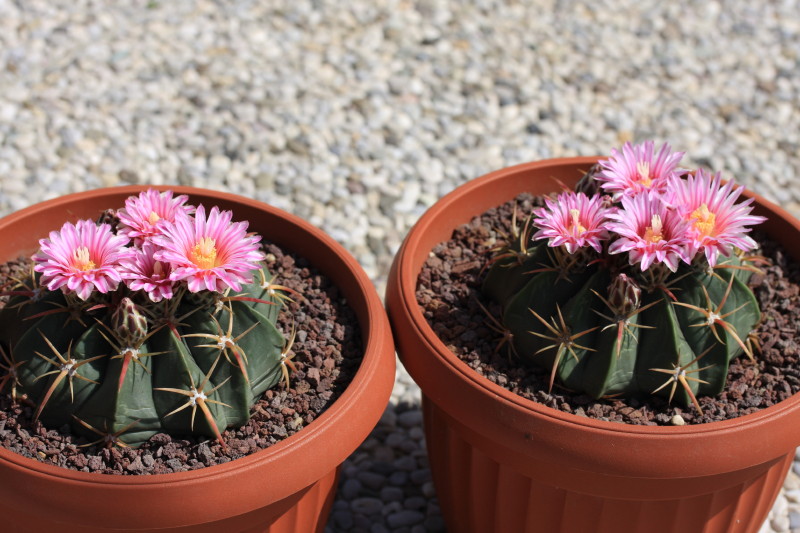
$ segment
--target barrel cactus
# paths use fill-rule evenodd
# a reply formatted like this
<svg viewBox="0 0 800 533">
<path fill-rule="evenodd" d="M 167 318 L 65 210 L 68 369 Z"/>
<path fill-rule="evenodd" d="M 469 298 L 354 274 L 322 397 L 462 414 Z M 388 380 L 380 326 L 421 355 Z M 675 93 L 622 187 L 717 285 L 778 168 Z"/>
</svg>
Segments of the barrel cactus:
<svg viewBox="0 0 800 533">
<path fill-rule="evenodd" d="M 0 340 L 6 348 L 3 354 L 6 379 L 0 384 L 34 404 L 35 416 L 51 427 L 69 426 L 93 443 L 137 447 L 156 433 L 207 435 L 223 442 L 221 432 L 228 427 L 243 425 L 249 418 L 252 405 L 264 391 L 289 377 L 291 337 L 288 343 L 275 325 L 283 302 L 292 291 L 273 282 L 259 247 L 260 236 L 246 233 L 247 222 L 232 222 L 231 212 L 186 205 L 187 197 L 149 190 L 127 200 L 124 208 L 96 223 L 90 220 L 68 223 L 42 240 L 30 274 L 20 278 L 5 292 L 10 298 L 0 317 Z"/>
<path fill-rule="evenodd" d="M 665 143 L 656 154 L 653 141 L 637 145 L 628 144 L 589 170 L 576 189 L 544 199 L 544 206 L 536 208 L 493 257 L 482 292 L 502 306 L 502 319 L 493 319 L 493 326 L 504 333 L 503 341 L 515 355 L 550 371 L 550 384 L 597 398 L 656 393 L 702 411 L 696 396 L 717 394 L 724 388 L 730 360 L 744 353 L 753 358 L 751 333 L 760 321 L 759 305 L 747 282 L 762 258 L 752 254 L 757 244 L 747 234 L 750 226 L 764 220 L 751 214 L 751 199 L 735 205 L 742 189 L 702 169 L 690 173 L 677 167 L 683 153 L 673 153 Z"/>
</svg>

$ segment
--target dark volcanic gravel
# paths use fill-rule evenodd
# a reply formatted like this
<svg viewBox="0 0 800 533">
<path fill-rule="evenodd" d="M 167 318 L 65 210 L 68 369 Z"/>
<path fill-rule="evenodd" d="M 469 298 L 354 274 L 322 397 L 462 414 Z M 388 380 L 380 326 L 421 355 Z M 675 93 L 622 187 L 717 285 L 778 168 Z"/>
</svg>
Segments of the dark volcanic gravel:
<svg viewBox="0 0 800 533">
<path fill-rule="evenodd" d="M 599 419 L 646 425 L 669 425 L 675 415 L 680 415 L 686 423 L 700 423 L 733 418 L 770 406 L 800 391 L 799 348 L 797 343 L 800 320 L 799 290 L 800 270 L 781 247 L 757 232 L 752 235 L 762 245 L 762 254 L 773 262 L 763 269 L 764 274 L 753 275 L 750 282 L 761 305 L 763 319 L 757 333 L 762 350 L 753 364 L 745 355 L 731 361 L 726 388 L 718 397 L 698 397 L 704 413 L 701 417 L 694 409 L 669 404 L 662 398 L 650 395 L 623 399 L 596 400 L 586 395 L 576 394 L 554 385 L 553 394 L 548 394 L 549 371 L 539 367 L 527 366 L 509 356 L 505 349 L 495 350 L 502 336 L 488 327 L 486 314 L 479 305 L 480 301 L 495 317 L 500 315 L 500 307 L 482 296 L 480 289 L 490 255 L 489 250 L 500 237 L 495 228 L 509 229 L 515 202 L 520 213 L 528 213 L 540 201 L 524 193 L 515 200 L 489 211 L 456 229 L 451 240 L 437 246 L 423 268 L 418 279 L 417 298 L 426 318 L 441 340 L 459 357 L 477 372 L 493 382 L 521 396 L 565 412 Z"/>
<path fill-rule="evenodd" d="M 13 403 L 6 389 L 0 396 L 0 445 L 24 456 L 34 458 L 42 462 L 82 471 L 129 475 L 166 473 L 198 469 L 242 457 L 274 444 L 297 432 L 310 423 L 342 393 L 358 369 L 362 356 L 361 334 L 356 317 L 336 287 L 303 258 L 284 252 L 275 245 L 266 245 L 264 250 L 268 255 L 267 265 L 278 283 L 290 287 L 304 296 L 296 302 L 284 306 L 279 318 L 279 327 L 287 339 L 293 323 L 297 323 L 298 334 L 292 349 L 297 371 L 292 373 L 290 390 L 281 383 L 267 391 L 252 409 L 251 421 L 242 428 L 225 430 L 222 434 L 228 449 L 223 448 L 215 439 L 155 435 L 138 449 L 94 446 L 81 447 L 88 442 L 85 438 L 71 434 L 68 428 L 49 428 L 32 419 L 36 409 L 27 402 Z M 4 265 L 0 270 L 0 285 L 11 269 L 20 265 Z"/>
</svg>

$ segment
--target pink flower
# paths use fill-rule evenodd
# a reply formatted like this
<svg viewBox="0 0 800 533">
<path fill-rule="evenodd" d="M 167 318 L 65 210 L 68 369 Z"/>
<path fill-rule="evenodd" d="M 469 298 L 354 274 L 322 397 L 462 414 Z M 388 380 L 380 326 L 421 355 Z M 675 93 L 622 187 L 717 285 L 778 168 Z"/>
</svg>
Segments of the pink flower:
<svg viewBox="0 0 800 533">
<path fill-rule="evenodd" d="M 178 213 L 192 214 L 195 208 L 184 203 L 188 200 L 188 196 L 182 195 L 172 198 L 173 192 L 167 191 L 160 193 L 154 189 L 149 189 L 136 196 L 129 197 L 125 203 L 125 208 L 118 210 L 117 214 L 120 220 L 118 234 L 125 235 L 139 243 L 143 240 L 160 234 L 160 226 L 164 221 L 173 222 Z"/>
<path fill-rule="evenodd" d="M 673 197 L 671 201 L 680 212 L 688 223 L 689 248 L 691 256 L 702 249 L 710 266 L 715 267 L 719 253 L 726 257 L 730 256 L 732 246 L 747 251 L 757 247 L 755 241 L 745 234 L 750 231 L 747 226 L 762 223 L 766 218 L 758 216 L 751 215 L 753 198 L 735 206 L 735 202 L 742 192 L 743 187 L 735 188 L 733 182 L 721 183 L 721 173 L 713 175 L 699 168 L 694 176 L 689 176 L 685 179 L 674 178 L 672 183 Z"/>
<path fill-rule="evenodd" d="M 40 283 L 52 291 L 59 289 L 72 291 L 85 301 L 96 288 L 101 294 L 115 290 L 121 279 L 117 269 L 121 260 L 128 256 L 130 250 L 124 247 L 129 243 L 128 237 L 113 234 L 108 224 L 97 225 L 92 220 L 81 220 L 75 225 L 66 222 L 59 231 L 50 232 L 49 238 L 40 239 L 40 250 L 32 257 L 36 264 L 34 269 L 42 274 Z"/>
<path fill-rule="evenodd" d="M 664 263 L 673 272 L 677 270 L 679 259 L 689 263 L 691 259 L 687 252 L 688 242 L 686 235 L 688 224 L 678 212 L 664 204 L 657 193 L 644 193 L 632 197 L 622 196 L 622 208 L 611 212 L 606 216 L 613 221 L 607 225 L 609 231 L 617 233 L 620 237 L 609 245 L 609 254 L 629 252 L 629 264 L 641 263 L 641 270 L 645 272 L 654 261 Z"/>
<path fill-rule="evenodd" d="M 672 153 L 669 145 L 665 143 L 661 148 L 658 154 L 654 157 L 654 141 L 647 141 L 641 144 L 633 145 L 628 142 L 623 146 L 622 153 L 612 148 L 611 157 L 607 160 L 598 161 L 602 169 L 594 178 L 601 182 L 601 187 L 617 199 L 622 196 L 633 196 L 645 191 L 664 192 L 672 176 L 677 175 L 677 166 L 684 153 L 680 152 Z"/>
<path fill-rule="evenodd" d="M 549 198 L 545 199 L 546 207 L 534 209 L 535 218 L 533 223 L 539 230 L 534 234 L 533 239 L 539 239 L 550 238 L 548 245 L 552 247 L 564 246 L 569 253 L 573 254 L 576 250 L 585 246 L 590 246 L 599 253 L 602 249 L 602 241 L 608 238 L 608 234 L 603 226 L 607 210 L 602 204 L 602 198 L 598 196 L 590 198 L 583 193 L 566 192 L 559 194 L 555 201 Z"/>
<path fill-rule="evenodd" d="M 259 269 L 258 262 L 264 259 L 264 255 L 257 248 L 261 236 L 246 234 L 247 222 L 231 223 L 232 213 L 228 211 L 221 211 L 216 207 L 212 207 L 207 219 L 204 207 L 199 206 L 194 218 L 187 215 L 178 215 L 173 223 L 166 223 L 161 226 L 162 235 L 153 237 L 153 242 L 163 248 L 154 254 L 155 260 L 170 263 L 172 270 L 169 278 L 174 281 L 187 280 L 189 291 L 196 292 L 206 289 L 223 293 L 228 287 L 237 292 L 241 290 L 241 284 L 249 282 L 252 278 L 252 271 Z"/>
<path fill-rule="evenodd" d="M 132 291 L 142 290 L 146 291 L 153 302 L 158 302 L 165 298 L 170 299 L 173 295 L 173 287 L 175 282 L 170 279 L 171 267 L 169 263 L 162 263 L 154 258 L 154 254 L 160 249 L 151 242 L 147 241 L 139 248 L 134 248 L 130 257 L 122 261 L 120 267 L 120 275 Z"/>
</svg>

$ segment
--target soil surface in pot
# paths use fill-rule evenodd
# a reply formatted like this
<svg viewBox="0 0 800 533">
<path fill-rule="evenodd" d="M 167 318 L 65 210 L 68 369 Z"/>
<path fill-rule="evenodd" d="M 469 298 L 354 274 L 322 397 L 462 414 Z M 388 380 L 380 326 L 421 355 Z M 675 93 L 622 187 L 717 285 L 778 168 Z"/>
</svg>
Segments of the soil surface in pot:
<svg viewBox="0 0 800 533">
<path fill-rule="evenodd" d="M 498 228 L 509 235 L 515 204 L 519 214 L 528 215 L 533 207 L 541 205 L 539 199 L 523 193 L 512 201 L 490 210 L 455 230 L 451 239 L 435 247 L 419 275 L 416 295 L 426 320 L 448 348 L 479 374 L 518 395 L 565 412 L 604 420 L 647 425 L 693 424 L 729 419 L 748 414 L 782 401 L 800 390 L 800 347 L 797 342 L 800 326 L 800 306 L 798 302 L 800 291 L 800 269 L 780 246 L 755 230 L 751 236 L 762 246 L 761 254 L 771 260 L 771 265 L 762 268 L 764 274 L 754 274 L 749 282 L 760 304 L 764 319 L 756 332 L 762 351 L 756 355 L 754 364 L 744 355 L 731 361 L 725 390 L 717 397 L 698 397 L 703 412 L 700 416 L 693 407 L 684 408 L 652 394 L 624 399 L 594 399 L 586 395 L 573 393 L 555 385 L 552 393 L 548 393 L 549 370 L 524 364 L 509 353 L 505 347 L 496 350 L 503 336 L 490 328 L 486 313 L 479 304 L 484 305 L 493 316 L 500 317 L 500 307 L 483 296 L 480 290 L 491 254 L 490 250 L 501 237 Z"/>
<path fill-rule="evenodd" d="M 293 324 L 297 323 L 297 337 L 291 351 L 297 370 L 291 373 L 290 388 L 280 383 L 265 393 L 252 409 L 249 423 L 238 429 L 230 428 L 222 434 L 228 448 L 223 448 L 216 439 L 181 437 L 157 434 L 137 449 L 120 447 L 108 448 L 99 445 L 85 446 L 91 440 L 71 433 L 68 428 L 49 428 L 32 419 L 36 408 L 27 401 L 13 402 L 7 389 L 0 394 L 0 446 L 41 462 L 81 471 L 128 475 L 169 473 L 196 469 L 228 462 L 268 447 L 299 431 L 310 423 L 340 396 L 355 375 L 363 355 L 361 334 L 357 319 L 336 286 L 303 258 L 284 251 L 272 244 L 266 244 L 267 265 L 278 283 L 299 292 L 303 296 L 283 307 L 279 317 L 279 328 L 288 340 Z M 9 275 L 21 268 L 30 269 L 29 263 L 22 259 L 0 267 L 0 286 L 5 285 Z"/>
</svg>

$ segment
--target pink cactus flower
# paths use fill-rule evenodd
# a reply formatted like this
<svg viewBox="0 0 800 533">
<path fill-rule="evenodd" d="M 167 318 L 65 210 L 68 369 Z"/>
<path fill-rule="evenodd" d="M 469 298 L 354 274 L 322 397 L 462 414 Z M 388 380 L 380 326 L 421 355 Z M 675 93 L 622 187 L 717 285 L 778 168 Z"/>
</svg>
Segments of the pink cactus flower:
<svg viewBox="0 0 800 533">
<path fill-rule="evenodd" d="M 729 257 L 733 246 L 745 251 L 758 247 L 753 239 L 746 234 L 751 229 L 746 226 L 758 224 L 767 219 L 763 217 L 751 215 L 753 198 L 739 204 L 735 204 L 744 187 L 734 188 L 734 184 L 730 181 L 723 185 L 720 172 L 714 175 L 700 168 L 694 176 L 689 176 L 685 179 L 673 179 L 672 186 L 673 195 L 671 202 L 681 213 L 688 222 L 689 251 L 692 256 L 701 249 L 711 267 L 716 265 L 719 254 Z"/>
<path fill-rule="evenodd" d="M 151 242 L 147 241 L 139 248 L 134 248 L 130 257 L 122 261 L 120 267 L 120 276 L 132 291 L 143 290 L 148 294 L 151 301 L 158 302 L 164 299 L 171 299 L 173 295 L 174 281 L 170 279 L 171 267 L 169 263 L 163 263 L 155 259 L 154 255 L 160 248 Z"/>
<path fill-rule="evenodd" d="M 227 288 L 237 291 L 241 291 L 241 285 L 252 280 L 252 272 L 260 268 L 258 263 L 264 259 L 263 253 L 258 250 L 259 236 L 246 233 L 247 222 L 231 222 L 232 215 L 231 211 L 221 211 L 216 207 L 211 208 L 207 219 L 204 207 L 199 206 L 194 217 L 183 214 L 178 215 L 173 223 L 164 223 L 161 228 L 162 235 L 153 237 L 153 242 L 162 248 L 153 255 L 157 261 L 170 263 L 172 270 L 169 278 L 174 281 L 187 280 L 189 291 L 196 292 L 206 289 L 223 293 Z"/>
<path fill-rule="evenodd" d="M 173 198 L 173 191 L 167 191 L 160 193 L 154 189 L 149 189 L 136 196 L 130 196 L 125 203 L 125 208 L 118 210 L 117 214 L 120 220 L 118 233 L 129 237 L 139 244 L 144 240 L 160 234 L 160 226 L 165 221 L 172 222 L 178 213 L 190 214 L 194 212 L 194 206 L 184 205 L 189 198 L 185 194 Z"/>
<path fill-rule="evenodd" d="M 617 199 L 623 196 L 633 196 L 646 191 L 661 193 L 665 191 L 671 178 L 678 173 L 677 166 L 684 153 L 680 152 L 671 152 L 670 146 L 665 143 L 660 149 L 657 155 L 654 155 L 654 141 L 647 141 L 641 144 L 633 145 L 629 142 L 624 145 L 621 153 L 612 148 L 610 159 L 598 161 L 602 169 L 594 178 L 601 182 L 602 189 Z"/>
<path fill-rule="evenodd" d="M 602 198 L 598 196 L 590 198 L 583 193 L 565 192 L 558 195 L 556 200 L 545 198 L 546 207 L 534 209 L 535 218 L 533 223 L 539 230 L 534 234 L 533 239 L 550 239 L 548 245 L 552 247 L 564 246 L 571 255 L 584 246 L 589 246 L 599 253 L 602 251 L 602 241 L 608 238 L 608 233 L 603 226 L 605 222 L 607 209 L 602 204 Z"/>
<path fill-rule="evenodd" d="M 60 230 L 51 232 L 48 238 L 39 240 L 40 250 L 32 257 L 36 263 L 34 270 L 42 274 L 40 283 L 52 291 L 59 289 L 73 292 L 85 301 L 96 288 L 101 294 L 115 290 L 121 280 L 117 269 L 120 262 L 130 254 L 130 249 L 124 247 L 129 243 L 128 237 L 113 234 L 108 224 L 97 225 L 92 220 L 81 220 L 77 224 L 65 223 Z"/>
<path fill-rule="evenodd" d="M 609 245 L 609 254 L 628 252 L 630 265 L 640 263 L 641 270 L 645 271 L 655 262 L 664 263 L 671 271 L 676 272 L 680 259 L 689 264 L 691 258 L 688 254 L 688 241 L 686 237 L 688 222 L 675 210 L 663 203 L 657 193 L 648 192 L 631 197 L 622 196 L 622 209 L 613 210 L 607 216 L 611 221 L 607 226 L 609 231 L 618 234 L 619 238 Z"/>
</svg>

